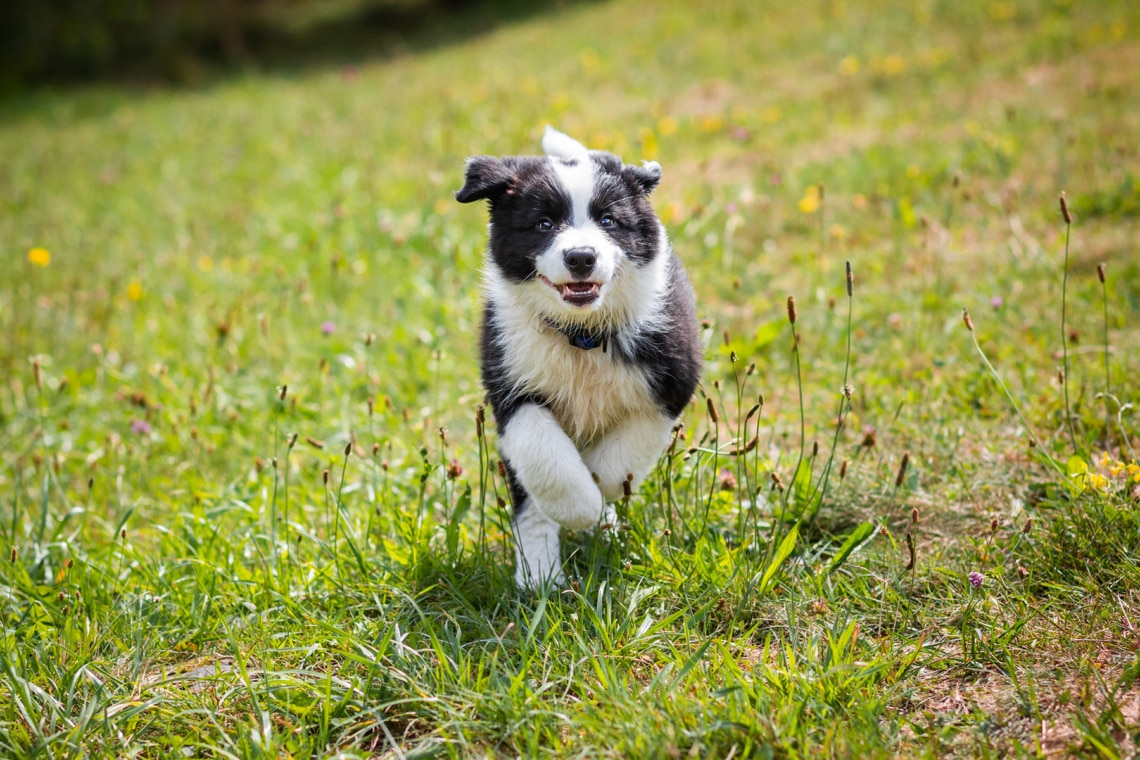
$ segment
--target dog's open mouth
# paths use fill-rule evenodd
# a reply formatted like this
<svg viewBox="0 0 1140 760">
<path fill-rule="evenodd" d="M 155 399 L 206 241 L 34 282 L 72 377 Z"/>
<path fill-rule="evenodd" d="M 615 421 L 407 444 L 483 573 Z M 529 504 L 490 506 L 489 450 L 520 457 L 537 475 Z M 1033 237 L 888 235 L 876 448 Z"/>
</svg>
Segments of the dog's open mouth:
<svg viewBox="0 0 1140 760">
<path fill-rule="evenodd" d="M 595 282 L 574 281 L 560 284 L 556 284 L 540 274 L 540 279 L 549 286 L 558 291 L 563 301 L 576 306 L 584 306 L 596 300 L 600 294 L 600 284 Z"/>
</svg>

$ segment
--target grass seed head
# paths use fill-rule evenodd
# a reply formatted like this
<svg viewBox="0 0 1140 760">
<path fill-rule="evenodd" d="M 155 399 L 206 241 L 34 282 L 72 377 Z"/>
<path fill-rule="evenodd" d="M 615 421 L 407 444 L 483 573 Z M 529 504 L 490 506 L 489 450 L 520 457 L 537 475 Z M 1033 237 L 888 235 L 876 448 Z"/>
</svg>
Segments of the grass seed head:
<svg viewBox="0 0 1140 760">
<path fill-rule="evenodd" d="M 1031 532 L 1033 525 L 1033 518 L 1027 518 L 1022 528 L 1022 534 L 1028 534 Z"/>
<path fill-rule="evenodd" d="M 853 296 L 853 272 L 851 262 L 847 260 L 846 265 L 846 291 L 849 298 Z"/>
<path fill-rule="evenodd" d="M 844 459 L 841 464 L 839 472 L 839 476 L 841 481 L 846 477 L 847 472 L 849 463 L 847 459 Z"/>
<path fill-rule="evenodd" d="M 352 450 L 352 445 L 351 441 L 345 445 L 344 452 L 344 456 L 347 458 L 351 454 Z"/>
<path fill-rule="evenodd" d="M 1106 284 L 1106 264 L 1102 262 L 1103 263 L 1098 264 L 1096 269 L 1099 282 L 1102 284 Z"/>
<path fill-rule="evenodd" d="M 720 418 L 714 401 L 711 396 L 706 398 L 707 403 L 708 413 L 710 418 L 714 424 L 719 424 Z"/>
<path fill-rule="evenodd" d="M 970 332 L 974 332 L 974 327 L 967 308 L 962 308 L 962 315 L 963 321 L 966 327 Z"/>
<path fill-rule="evenodd" d="M 902 457 L 897 475 L 895 481 L 895 488 L 901 486 L 907 471 L 910 457 L 909 452 L 905 452 Z"/>
<path fill-rule="evenodd" d="M 1073 220 L 1067 202 L 1066 196 L 1064 192 L 1059 193 L 1059 200 L 1061 212 L 1066 225 L 1071 225 Z"/>
<path fill-rule="evenodd" d="M 282 385 L 278 394 L 279 400 L 284 401 L 287 395 L 287 385 Z"/>
<path fill-rule="evenodd" d="M 795 298 L 794 296 L 788 296 L 787 301 L 787 314 L 790 324 L 795 325 L 798 315 Z"/>
<path fill-rule="evenodd" d="M 327 486 L 329 482 L 329 470 L 325 468 L 322 472 L 322 476 L 323 486 Z"/>
</svg>

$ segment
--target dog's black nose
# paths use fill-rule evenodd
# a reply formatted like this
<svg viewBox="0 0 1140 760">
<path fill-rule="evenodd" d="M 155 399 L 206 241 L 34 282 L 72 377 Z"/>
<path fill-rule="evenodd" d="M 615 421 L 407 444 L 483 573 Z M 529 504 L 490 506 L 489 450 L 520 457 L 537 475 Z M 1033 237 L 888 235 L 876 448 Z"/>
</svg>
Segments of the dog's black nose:
<svg viewBox="0 0 1140 760">
<path fill-rule="evenodd" d="M 566 267 L 575 278 L 584 278 L 591 274 L 597 264 L 597 255 L 595 249 L 591 247 L 582 247 L 568 250 L 564 252 L 564 262 Z"/>
</svg>

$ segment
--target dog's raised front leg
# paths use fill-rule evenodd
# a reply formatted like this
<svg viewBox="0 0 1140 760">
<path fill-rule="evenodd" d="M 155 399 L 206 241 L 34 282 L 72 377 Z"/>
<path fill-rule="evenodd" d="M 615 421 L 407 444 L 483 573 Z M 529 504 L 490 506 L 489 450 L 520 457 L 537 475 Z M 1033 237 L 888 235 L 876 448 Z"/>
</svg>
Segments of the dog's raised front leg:
<svg viewBox="0 0 1140 760">
<path fill-rule="evenodd" d="M 603 497 L 608 501 L 617 501 L 623 497 L 623 485 L 629 474 L 633 475 L 632 487 L 636 488 L 653 468 L 668 443 L 674 420 L 661 415 L 630 417 L 605 435 L 603 439 L 583 454 L 584 463 L 591 473 L 597 475 Z"/>
</svg>

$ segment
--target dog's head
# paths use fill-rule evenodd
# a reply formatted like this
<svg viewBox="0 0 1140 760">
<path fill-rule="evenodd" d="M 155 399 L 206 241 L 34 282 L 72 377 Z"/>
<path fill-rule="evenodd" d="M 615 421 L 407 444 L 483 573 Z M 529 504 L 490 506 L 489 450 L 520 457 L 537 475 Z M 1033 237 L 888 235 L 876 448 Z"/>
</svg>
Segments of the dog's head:
<svg viewBox="0 0 1140 760">
<path fill-rule="evenodd" d="M 490 208 L 490 262 L 504 279 L 528 290 L 527 299 L 554 321 L 573 323 L 605 309 L 608 302 L 622 300 L 621 290 L 631 288 L 637 272 L 656 259 L 664 243 L 664 234 L 647 198 L 662 178 L 660 166 L 654 161 L 631 167 L 609 152 L 591 151 L 560 132 L 548 128 L 542 144 L 547 156 L 475 157 L 467 161 L 465 185 L 455 195 L 460 203 L 488 200 Z"/>
</svg>

